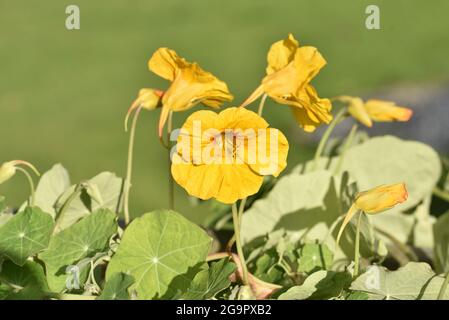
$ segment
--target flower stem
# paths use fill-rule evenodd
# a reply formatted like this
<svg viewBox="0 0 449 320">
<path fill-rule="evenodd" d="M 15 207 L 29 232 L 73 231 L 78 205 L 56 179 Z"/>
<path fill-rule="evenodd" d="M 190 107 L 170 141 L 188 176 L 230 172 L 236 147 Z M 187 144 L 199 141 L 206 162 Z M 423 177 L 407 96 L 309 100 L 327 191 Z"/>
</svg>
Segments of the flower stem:
<svg viewBox="0 0 449 320">
<path fill-rule="evenodd" d="M 442 285 L 437 298 L 438 300 L 442 300 L 444 297 L 449 281 L 449 271 L 448 271 L 445 276 L 445 279 Z"/>
<path fill-rule="evenodd" d="M 243 272 L 243 281 L 244 285 L 248 285 L 248 272 L 242 246 L 241 240 L 241 236 L 240 232 L 241 227 L 239 214 L 236 203 L 235 202 L 232 206 L 232 211 L 234 228 L 236 241 L 236 246 L 238 255 L 241 261 Z"/>
<path fill-rule="evenodd" d="M 317 148 L 314 158 L 313 170 L 316 170 L 318 167 L 319 160 L 329 139 L 331 134 L 335 128 L 345 117 L 347 112 L 346 108 L 342 108 L 337 114 L 334 119 L 327 128 L 322 137 Z"/>
<path fill-rule="evenodd" d="M 446 201 L 449 202 L 449 193 L 437 187 L 436 186 L 433 190 L 433 194 L 441 199 Z"/>
<path fill-rule="evenodd" d="M 345 158 L 346 153 L 353 141 L 356 133 L 357 131 L 358 125 L 356 124 L 354 124 L 351 129 L 349 133 L 343 146 L 343 148 L 339 158 L 338 163 L 335 169 L 335 173 L 338 174 L 339 174 L 342 165 L 344 161 L 344 156 Z"/>
<path fill-rule="evenodd" d="M 258 114 L 261 118 L 263 112 L 264 106 L 267 98 L 267 94 L 264 94 L 261 99 L 260 103 L 259 104 L 258 110 Z"/>
<path fill-rule="evenodd" d="M 247 198 L 245 198 L 241 200 L 239 207 L 238 215 L 239 219 L 239 223 L 241 226 L 242 217 L 244 210 L 246 204 Z M 228 242 L 226 246 L 226 251 L 230 253 L 231 253 L 232 248 L 235 243 L 236 239 L 235 232 Z"/>
<path fill-rule="evenodd" d="M 30 188 L 31 195 L 29 201 L 29 206 L 34 206 L 35 200 L 35 189 L 33 180 L 31 176 L 25 169 L 18 167 L 16 167 L 16 169 L 22 172 L 26 177 L 28 181 Z"/>
<path fill-rule="evenodd" d="M 129 204 L 129 197 L 131 185 L 132 172 L 133 162 L 133 157 L 134 147 L 135 135 L 137 120 L 141 110 L 141 107 L 138 107 L 135 113 L 134 113 L 130 132 L 129 139 L 128 151 L 127 160 L 127 170 L 124 188 L 124 219 L 125 225 L 128 225 L 130 221 Z"/>
<path fill-rule="evenodd" d="M 357 222 L 356 232 L 355 247 L 355 256 L 354 261 L 355 259 L 354 270 L 354 274 L 353 276 L 354 278 L 358 276 L 359 272 L 360 249 L 360 227 L 361 217 L 363 213 L 364 212 L 360 211 L 359 214 Z"/>
<path fill-rule="evenodd" d="M 170 111 L 168 117 L 167 129 L 167 133 L 168 141 L 167 139 L 168 149 L 168 177 L 169 181 L 168 196 L 169 209 L 172 210 L 174 209 L 174 182 L 173 177 L 171 173 L 171 149 L 172 145 L 171 141 L 171 137 L 173 122 L 172 124 L 173 118 L 173 111 Z"/>
</svg>

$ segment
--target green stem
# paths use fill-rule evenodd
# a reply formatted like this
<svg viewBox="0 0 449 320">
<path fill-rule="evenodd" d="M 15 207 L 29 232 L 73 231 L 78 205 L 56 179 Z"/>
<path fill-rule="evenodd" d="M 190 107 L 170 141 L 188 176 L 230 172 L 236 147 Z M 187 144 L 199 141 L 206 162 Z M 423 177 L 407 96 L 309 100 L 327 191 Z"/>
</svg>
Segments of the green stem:
<svg viewBox="0 0 449 320">
<path fill-rule="evenodd" d="M 33 180 L 31 176 L 25 169 L 18 167 L 16 167 L 16 169 L 23 173 L 26 177 L 28 181 L 30 188 L 31 195 L 29 201 L 29 206 L 34 206 L 35 200 L 35 189 Z"/>
<path fill-rule="evenodd" d="M 124 188 L 124 219 L 125 225 L 128 225 L 130 221 L 129 202 L 129 197 L 131 185 L 132 172 L 133 162 L 133 156 L 135 139 L 135 135 L 137 120 L 141 110 L 141 107 L 138 107 L 133 116 L 133 118 L 129 138 L 128 152 L 127 159 L 127 170 Z"/>
<path fill-rule="evenodd" d="M 445 201 L 449 202 L 449 193 L 445 191 L 440 189 L 437 187 L 436 186 L 433 190 L 433 194 L 441 199 L 445 200 Z"/>
<path fill-rule="evenodd" d="M 438 295 L 438 300 L 442 300 L 444 297 L 449 281 L 449 271 L 448 271 L 445 276 L 445 279 L 442 285 Z"/>
<path fill-rule="evenodd" d="M 355 260 L 354 270 L 354 274 L 353 276 L 354 278 L 358 276 L 359 272 L 360 249 L 360 227 L 361 217 L 363 213 L 364 212 L 360 211 L 359 214 L 358 218 L 356 231 L 355 248 L 355 256 L 354 260 Z"/>
<path fill-rule="evenodd" d="M 316 170 L 318 167 L 319 160 L 329 139 L 331 134 L 337 125 L 338 124 L 343 120 L 346 115 L 347 111 L 346 108 L 342 108 L 337 114 L 334 119 L 329 125 L 323 135 L 317 148 L 314 158 L 313 170 Z"/>
<path fill-rule="evenodd" d="M 247 198 L 245 198 L 241 200 L 239 207 L 238 213 L 239 221 L 239 225 L 241 225 L 242 217 L 244 210 L 246 204 Z M 230 253 L 234 244 L 236 240 L 235 232 L 228 242 L 226 246 L 226 251 Z"/>
<path fill-rule="evenodd" d="M 263 112 L 264 106 L 267 98 L 267 94 L 264 94 L 261 99 L 260 103 L 259 104 L 258 110 L 258 114 L 261 118 Z"/>
<path fill-rule="evenodd" d="M 173 111 L 170 111 L 169 113 L 167 126 L 168 146 L 168 171 L 169 187 L 168 192 L 169 202 L 169 209 L 172 210 L 174 209 L 174 181 L 173 177 L 171 173 L 171 146 L 172 148 L 171 136 L 173 123 Z"/>
<path fill-rule="evenodd" d="M 241 239 L 240 229 L 241 227 L 240 223 L 240 219 L 236 203 L 235 202 L 232 206 L 232 210 L 234 227 L 236 242 L 236 244 L 237 252 L 241 262 L 243 271 L 243 282 L 246 286 L 249 282 L 248 281 L 248 272 L 242 246 Z"/>
<path fill-rule="evenodd" d="M 339 158 L 338 163 L 335 169 L 335 174 L 339 174 L 340 171 L 347 151 L 352 143 L 354 138 L 357 131 L 358 125 L 356 124 L 354 124 L 351 129 L 349 133 L 343 146 L 343 148 Z"/>
</svg>

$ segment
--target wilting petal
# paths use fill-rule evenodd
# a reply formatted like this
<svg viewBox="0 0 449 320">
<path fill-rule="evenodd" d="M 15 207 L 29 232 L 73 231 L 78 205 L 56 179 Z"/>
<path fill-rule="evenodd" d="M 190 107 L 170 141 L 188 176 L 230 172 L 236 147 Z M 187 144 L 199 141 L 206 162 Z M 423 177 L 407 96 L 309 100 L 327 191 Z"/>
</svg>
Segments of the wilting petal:
<svg viewBox="0 0 449 320">
<path fill-rule="evenodd" d="M 292 34 L 289 34 L 287 39 L 281 40 L 274 43 L 271 47 L 268 53 L 267 59 L 268 61 L 268 65 L 266 69 L 267 74 L 273 73 L 283 68 L 289 64 L 293 59 L 297 50 L 299 45 L 298 41 L 294 38 Z"/>
<path fill-rule="evenodd" d="M 404 183 L 398 183 L 400 184 L 388 185 L 383 185 L 372 189 L 367 191 L 361 192 L 357 195 L 355 201 L 355 205 L 358 209 L 363 211 L 369 214 L 373 214 L 381 212 L 391 208 L 407 200 L 408 194 Z"/>
<path fill-rule="evenodd" d="M 358 97 L 345 96 L 341 96 L 336 98 L 337 99 L 342 102 L 347 104 L 348 106 L 348 112 L 349 112 L 351 116 L 364 125 L 368 127 L 372 127 L 372 121 L 367 111 L 364 103 L 362 99 Z"/>
<path fill-rule="evenodd" d="M 288 101 L 284 101 L 284 103 L 293 106 L 292 108 L 295 118 L 300 126 L 307 132 L 313 132 L 317 127 L 323 123 L 329 124 L 333 118 L 331 113 L 332 105 L 329 99 L 319 98 L 317 95 L 316 91 L 311 85 L 307 85 L 304 90 L 300 91 L 297 97 L 291 97 Z"/>
<path fill-rule="evenodd" d="M 369 100 L 365 103 L 365 107 L 368 113 L 372 120 L 381 122 L 402 121 L 407 121 L 412 117 L 413 111 L 407 108 L 396 106 L 394 102 L 378 100 Z"/>
<path fill-rule="evenodd" d="M 187 67 L 178 70 L 174 79 L 170 87 L 164 95 L 162 100 L 163 104 L 168 106 L 172 111 L 183 111 L 188 109 L 197 104 L 202 103 L 211 107 L 219 107 L 224 101 L 230 101 L 234 98 L 229 92 L 226 84 L 218 79 L 210 73 L 203 70 L 196 64 L 192 64 Z"/>
<path fill-rule="evenodd" d="M 161 77 L 170 81 L 173 81 L 179 68 L 187 66 L 188 64 L 184 59 L 179 57 L 175 51 L 167 48 L 159 48 L 152 56 L 148 62 L 148 66 L 150 70 Z"/>
</svg>

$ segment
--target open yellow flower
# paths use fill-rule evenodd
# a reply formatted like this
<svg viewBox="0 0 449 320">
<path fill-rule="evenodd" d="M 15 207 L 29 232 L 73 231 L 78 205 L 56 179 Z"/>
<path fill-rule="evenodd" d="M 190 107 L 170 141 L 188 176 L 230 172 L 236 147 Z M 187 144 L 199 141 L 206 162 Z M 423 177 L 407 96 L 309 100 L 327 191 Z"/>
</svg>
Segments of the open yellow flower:
<svg viewBox="0 0 449 320">
<path fill-rule="evenodd" d="M 267 75 L 262 81 L 261 85 L 253 92 L 241 106 L 244 107 L 251 103 L 264 94 L 281 104 L 289 105 L 294 113 L 296 120 L 303 129 L 308 132 L 313 132 L 321 123 L 329 123 L 332 119 L 331 109 L 332 107 L 330 100 L 319 98 L 315 89 L 310 85 L 310 81 L 317 75 L 326 62 L 322 56 L 315 47 L 305 46 L 300 48 L 298 42 L 290 33 L 288 38 L 277 42 L 272 45 L 268 53 L 268 59 Z"/>
<path fill-rule="evenodd" d="M 162 136 L 162 131 L 170 111 L 183 111 L 188 109 L 195 105 L 200 103 L 213 108 L 218 108 L 224 101 L 230 101 L 234 98 L 229 92 L 227 85 L 212 74 L 203 70 L 195 63 L 191 63 L 180 57 L 173 50 L 166 48 L 159 48 L 149 60 L 148 65 L 150 70 L 165 79 L 171 81 L 170 87 L 164 94 L 162 98 L 162 109 L 159 124 L 159 136 Z"/>
<path fill-rule="evenodd" d="M 335 98 L 335 99 L 347 104 L 348 106 L 348 111 L 351 116 L 364 125 L 368 127 L 372 127 L 372 121 L 381 122 L 404 121 L 408 121 L 414 112 L 410 109 L 403 107 L 396 106 L 394 102 L 374 99 L 364 102 L 360 97 L 344 96 L 340 96 Z"/>
<path fill-rule="evenodd" d="M 359 211 L 369 214 L 374 214 L 382 212 L 393 207 L 398 204 L 402 203 L 408 199 L 408 193 L 404 183 L 398 183 L 400 184 L 386 185 L 382 185 L 366 191 L 358 193 L 353 204 L 348 211 L 342 224 L 337 237 L 337 243 L 338 243 L 345 227 L 356 213 Z"/>
<path fill-rule="evenodd" d="M 226 109 L 218 114 L 212 111 L 199 111 L 192 114 L 186 121 L 181 129 L 176 150 L 172 157 L 172 163 L 171 170 L 174 180 L 180 185 L 191 195 L 204 200 L 214 198 L 224 203 L 230 204 L 256 193 L 261 187 L 264 175 L 278 176 L 287 165 L 288 142 L 284 135 L 277 129 L 270 128 L 267 122 L 252 111 L 242 108 L 233 107 Z"/>
</svg>

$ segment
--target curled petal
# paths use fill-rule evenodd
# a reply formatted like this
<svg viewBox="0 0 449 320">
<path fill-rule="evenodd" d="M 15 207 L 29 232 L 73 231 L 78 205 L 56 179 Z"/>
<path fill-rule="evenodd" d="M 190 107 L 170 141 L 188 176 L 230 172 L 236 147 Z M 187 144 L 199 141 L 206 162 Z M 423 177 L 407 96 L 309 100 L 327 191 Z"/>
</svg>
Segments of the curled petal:
<svg viewBox="0 0 449 320">
<path fill-rule="evenodd" d="M 271 47 L 268 53 L 267 59 L 268 63 L 266 70 L 267 74 L 273 73 L 283 68 L 289 64 L 294 58 L 296 51 L 299 46 L 299 42 L 294 38 L 292 34 L 289 34 L 287 39 L 281 40 L 274 43 Z"/>
<path fill-rule="evenodd" d="M 375 99 L 366 101 L 365 107 L 370 117 L 375 121 L 383 122 L 400 121 L 404 122 L 410 120 L 413 114 L 412 110 L 408 108 L 396 106 L 394 102 L 379 100 L 373 100 Z"/>
</svg>

